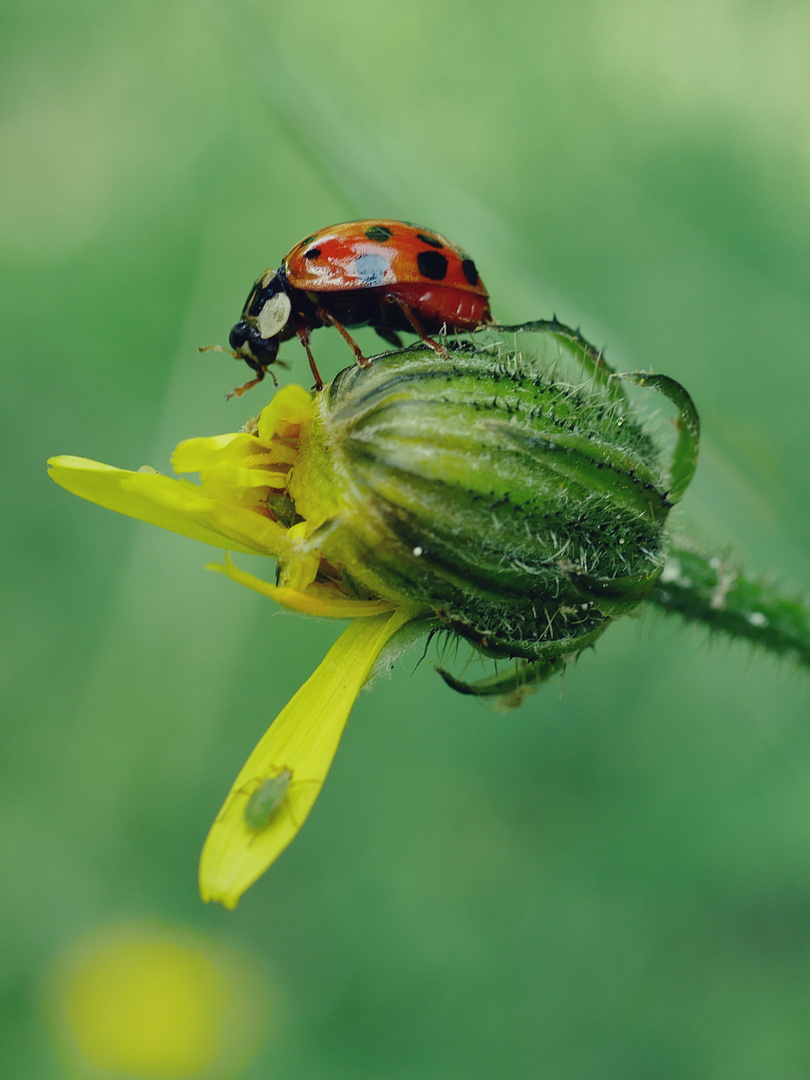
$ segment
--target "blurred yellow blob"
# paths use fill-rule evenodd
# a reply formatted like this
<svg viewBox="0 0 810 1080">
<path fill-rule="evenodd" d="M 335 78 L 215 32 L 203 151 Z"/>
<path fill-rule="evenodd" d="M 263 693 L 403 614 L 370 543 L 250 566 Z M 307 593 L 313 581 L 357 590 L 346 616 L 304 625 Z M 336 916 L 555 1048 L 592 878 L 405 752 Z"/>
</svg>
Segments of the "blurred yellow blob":
<svg viewBox="0 0 810 1080">
<path fill-rule="evenodd" d="M 74 946 L 57 964 L 52 983 L 52 1007 L 61 1039 L 74 1056 L 104 1073 L 160 1080 L 238 1076 L 253 1059 L 268 1026 L 268 995 L 249 958 L 202 938 L 183 932 L 125 925 L 93 936 Z"/>
</svg>

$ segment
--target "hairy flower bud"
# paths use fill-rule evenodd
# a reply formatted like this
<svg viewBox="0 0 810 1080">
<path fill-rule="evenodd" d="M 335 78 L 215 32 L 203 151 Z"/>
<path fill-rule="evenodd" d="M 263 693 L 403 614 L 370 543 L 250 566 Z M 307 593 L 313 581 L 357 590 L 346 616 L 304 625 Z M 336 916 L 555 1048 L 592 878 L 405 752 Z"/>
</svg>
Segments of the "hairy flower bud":
<svg viewBox="0 0 810 1080">
<path fill-rule="evenodd" d="M 375 357 L 369 365 L 349 367 L 319 393 L 288 384 L 241 432 L 184 440 L 171 459 L 178 474 L 199 474 L 199 483 L 169 478 L 148 467 L 135 472 L 76 457 L 51 458 L 51 476 L 66 489 L 103 506 L 233 552 L 277 560 L 276 583 L 237 567 L 229 556 L 214 569 L 297 612 L 352 621 L 312 675 L 273 722 L 238 773 L 206 840 L 200 864 L 201 895 L 232 907 L 299 831 L 322 788 L 355 697 L 375 671 L 423 634 L 442 628 L 489 657 L 513 659 L 506 670 L 469 684 L 439 669 L 452 688 L 514 704 L 598 637 L 610 621 L 645 601 L 768 643 L 772 649 L 807 656 L 806 611 L 776 603 L 760 586 L 734 583 L 682 547 L 675 556 L 665 533 L 666 515 L 691 481 L 697 458 L 698 419 L 687 392 L 666 375 L 615 374 L 581 336 L 553 320 L 474 332 L 468 341 L 448 340 L 440 352 L 423 345 Z M 678 412 L 674 438 L 645 413 L 645 399 L 659 402 L 662 394 Z"/>
<path fill-rule="evenodd" d="M 318 396 L 287 486 L 297 512 L 308 521 L 310 542 L 353 593 L 421 607 L 489 655 L 521 658 L 547 670 L 594 641 L 613 617 L 630 611 L 650 593 L 666 559 L 665 520 L 692 475 L 697 449 L 697 416 L 685 390 L 664 376 L 613 376 L 598 353 L 573 332 L 552 321 L 513 329 L 521 333 L 476 334 L 474 345 L 448 345 L 445 356 L 423 346 L 377 358 L 369 368 L 347 368 Z M 672 399 L 680 409 L 680 435 L 674 456 L 648 431 L 642 411 L 625 393 L 626 381 L 648 385 Z"/>
</svg>

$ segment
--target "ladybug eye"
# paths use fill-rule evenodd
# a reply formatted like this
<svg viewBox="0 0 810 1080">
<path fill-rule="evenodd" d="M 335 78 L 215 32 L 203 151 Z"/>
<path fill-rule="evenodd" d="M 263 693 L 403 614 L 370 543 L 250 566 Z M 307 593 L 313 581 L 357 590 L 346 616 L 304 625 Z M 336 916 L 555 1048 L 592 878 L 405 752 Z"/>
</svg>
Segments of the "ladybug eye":
<svg viewBox="0 0 810 1080">
<path fill-rule="evenodd" d="M 285 292 L 279 292 L 268 299 L 261 309 L 256 317 L 256 326 L 262 338 L 267 339 L 276 335 L 287 325 L 291 311 L 291 301 Z"/>
</svg>

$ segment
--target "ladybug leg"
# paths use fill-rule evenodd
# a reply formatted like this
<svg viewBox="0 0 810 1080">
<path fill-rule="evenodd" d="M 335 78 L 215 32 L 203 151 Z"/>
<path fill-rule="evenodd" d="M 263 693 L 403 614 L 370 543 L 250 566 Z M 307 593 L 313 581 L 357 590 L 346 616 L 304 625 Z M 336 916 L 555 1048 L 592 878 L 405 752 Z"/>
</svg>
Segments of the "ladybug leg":
<svg viewBox="0 0 810 1080">
<path fill-rule="evenodd" d="M 299 326 L 296 333 L 307 354 L 312 373 L 315 380 L 315 387 L 316 391 L 321 391 L 324 385 L 310 347 L 311 332 L 308 326 Z"/>
<path fill-rule="evenodd" d="M 259 383 L 264 379 L 265 375 L 269 373 L 275 385 L 278 386 L 278 382 L 275 375 L 266 365 L 256 369 L 258 373 L 256 377 L 225 395 L 228 400 L 235 396 L 240 397 L 248 390 Z M 244 361 L 245 357 L 239 353 L 219 345 L 213 345 L 211 346 L 197 347 L 197 352 L 200 353 L 207 351 L 217 351 L 233 357 L 235 360 Z M 275 363 L 286 368 L 288 365 L 282 361 L 275 360 Z"/>
<path fill-rule="evenodd" d="M 449 354 L 445 348 L 428 336 L 416 315 L 409 306 L 402 301 L 399 297 L 393 294 L 387 294 L 386 299 L 389 303 L 393 303 L 398 306 L 416 334 L 439 355 L 445 358 L 449 358 Z"/>
<path fill-rule="evenodd" d="M 233 350 L 224 347 L 220 345 L 211 345 L 207 346 L 199 346 L 196 350 L 199 354 L 208 351 L 216 351 L 230 356 L 238 360 L 244 360 L 243 356 Z"/>
<path fill-rule="evenodd" d="M 262 381 L 264 374 L 264 369 L 257 377 L 238 387 L 226 394 L 226 399 L 230 399 L 235 396 L 240 397 L 248 390 Z"/>
<path fill-rule="evenodd" d="M 359 366 L 364 367 L 370 366 L 370 362 L 363 354 L 358 344 L 351 336 L 342 324 L 330 313 L 324 307 L 319 307 L 316 313 L 318 317 L 324 324 L 334 326 L 338 331 L 353 351 Z"/>
<path fill-rule="evenodd" d="M 240 397 L 248 390 L 259 383 L 264 379 L 265 375 L 269 373 L 276 387 L 278 382 L 273 372 L 266 367 L 263 367 L 259 369 L 256 377 L 225 395 L 229 399 L 235 396 Z M 241 356 L 237 358 L 243 359 Z"/>
</svg>

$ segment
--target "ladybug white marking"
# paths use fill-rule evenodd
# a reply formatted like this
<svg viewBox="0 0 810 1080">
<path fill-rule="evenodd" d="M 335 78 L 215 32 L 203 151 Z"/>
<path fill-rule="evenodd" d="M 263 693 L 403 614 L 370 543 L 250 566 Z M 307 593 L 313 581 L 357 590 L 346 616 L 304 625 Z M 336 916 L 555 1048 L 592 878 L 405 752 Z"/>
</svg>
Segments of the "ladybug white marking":
<svg viewBox="0 0 810 1080">
<path fill-rule="evenodd" d="M 352 272 L 365 287 L 375 287 L 384 284 L 390 261 L 387 257 L 378 253 L 367 252 L 357 256 L 352 265 Z"/>
<path fill-rule="evenodd" d="M 292 307 L 290 297 L 284 292 L 279 292 L 269 299 L 263 306 L 256 318 L 256 326 L 263 339 L 271 338 L 285 327 L 289 319 Z"/>
</svg>

